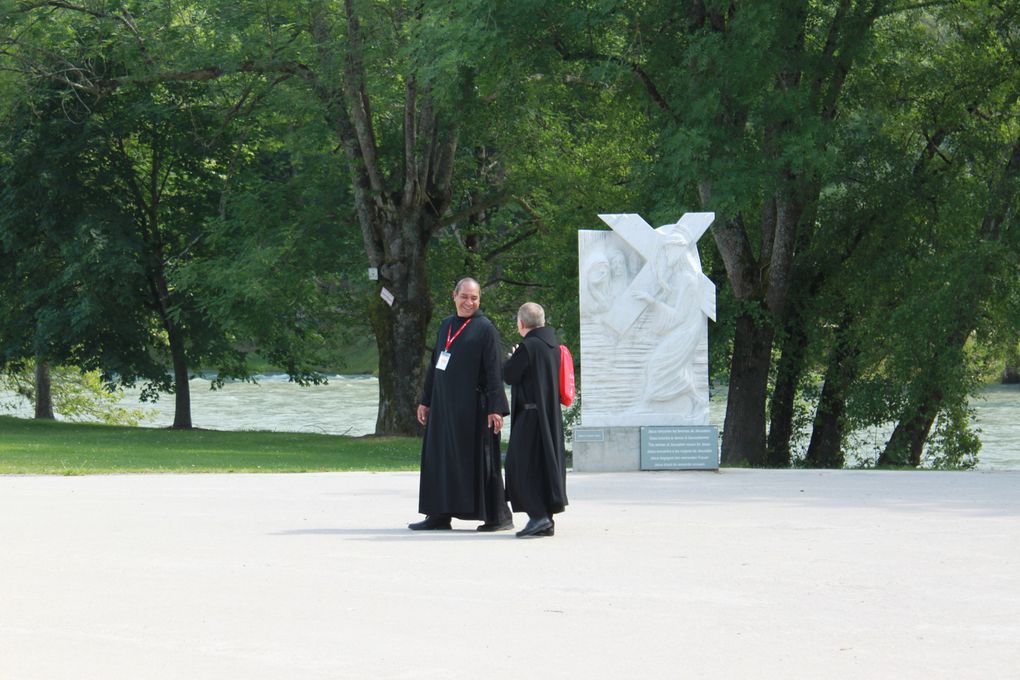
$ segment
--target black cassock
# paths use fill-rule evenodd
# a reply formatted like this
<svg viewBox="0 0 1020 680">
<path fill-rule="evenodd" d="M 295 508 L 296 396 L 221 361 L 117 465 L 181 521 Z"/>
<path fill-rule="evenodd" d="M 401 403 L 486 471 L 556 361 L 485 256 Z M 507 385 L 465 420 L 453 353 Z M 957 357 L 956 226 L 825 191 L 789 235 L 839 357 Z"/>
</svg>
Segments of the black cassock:
<svg viewBox="0 0 1020 680">
<path fill-rule="evenodd" d="M 506 480 L 507 494 L 515 512 L 526 512 L 532 515 L 542 515 L 562 512 L 567 504 L 565 473 L 566 469 L 562 415 L 559 394 L 560 352 L 554 329 L 546 326 L 530 330 L 510 359 L 504 365 L 504 380 L 511 385 L 511 429 L 506 461 Z"/>
<path fill-rule="evenodd" d="M 501 356 L 499 333 L 490 320 L 479 312 L 467 319 L 453 315 L 443 320 L 439 327 L 437 342 L 427 374 L 421 403 L 429 407 L 422 448 L 419 499 L 419 512 L 428 515 L 451 515 L 460 519 L 502 522 L 512 518 L 505 497 L 500 461 L 500 437 L 487 426 L 488 413 L 508 414 L 509 410 L 500 374 Z M 437 362 L 449 339 L 450 358 L 444 370 L 437 369 Z"/>
</svg>

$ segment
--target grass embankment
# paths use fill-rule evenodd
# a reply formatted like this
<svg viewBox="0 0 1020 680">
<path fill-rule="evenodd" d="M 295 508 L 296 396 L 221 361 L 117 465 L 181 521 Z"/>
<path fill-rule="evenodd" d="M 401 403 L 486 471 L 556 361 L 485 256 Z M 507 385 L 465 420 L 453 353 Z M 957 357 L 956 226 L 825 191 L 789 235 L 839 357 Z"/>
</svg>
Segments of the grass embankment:
<svg viewBox="0 0 1020 680">
<path fill-rule="evenodd" d="M 93 474 L 159 472 L 279 472 L 416 470 L 419 464 L 420 440 L 416 438 L 384 437 L 366 437 L 356 438 L 316 434 L 264 432 L 182 431 L 45 421 L 0 417 L 0 473 L 57 474 Z"/>
</svg>

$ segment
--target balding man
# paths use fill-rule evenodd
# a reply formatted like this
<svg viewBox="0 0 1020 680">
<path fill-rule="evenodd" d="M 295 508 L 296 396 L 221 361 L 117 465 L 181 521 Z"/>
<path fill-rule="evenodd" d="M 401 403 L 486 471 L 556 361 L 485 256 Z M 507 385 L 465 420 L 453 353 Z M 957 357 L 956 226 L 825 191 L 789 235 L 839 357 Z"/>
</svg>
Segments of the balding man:
<svg viewBox="0 0 1020 680">
<path fill-rule="evenodd" d="M 516 534 L 520 538 L 552 536 L 555 528 L 553 515 L 562 512 L 567 504 L 565 471 L 566 465 L 561 405 L 559 399 L 560 350 L 554 329 L 545 325 L 544 309 L 538 303 L 528 302 L 520 307 L 517 316 L 518 333 L 524 337 L 503 366 L 504 380 L 511 385 L 512 409 L 511 429 L 506 462 L 506 487 L 514 512 L 526 512 L 530 518 L 524 529 Z"/>
</svg>

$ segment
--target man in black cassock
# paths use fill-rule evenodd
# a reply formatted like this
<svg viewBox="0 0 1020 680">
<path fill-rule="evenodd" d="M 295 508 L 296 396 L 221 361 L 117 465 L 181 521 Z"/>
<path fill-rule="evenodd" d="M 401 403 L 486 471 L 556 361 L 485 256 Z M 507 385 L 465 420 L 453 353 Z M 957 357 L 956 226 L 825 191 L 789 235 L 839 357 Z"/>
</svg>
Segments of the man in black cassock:
<svg viewBox="0 0 1020 680">
<path fill-rule="evenodd" d="M 522 538 L 554 535 L 555 525 L 552 515 L 564 511 L 567 504 L 565 471 L 566 467 L 561 405 L 559 399 L 560 352 L 554 329 L 545 325 L 544 310 L 539 304 L 529 302 L 520 307 L 517 317 L 518 330 L 524 339 L 520 345 L 515 346 L 503 368 L 504 380 L 511 385 L 511 429 L 506 462 L 506 488 L 514 512 L 527 512 L 529 520 L 525 528 L 515 534 Z"/>
<path fill-rule="evenodd" d="M 479 311 L 480 287 L 475 279 L 464 278 L 452 292 L 456 313 L 441 322 L 417 415 L 418 421 L 425 426 L 421 460 L 419 510 L 427 518 L 408 525 L 411 530 L 450 530 L 452 518 L 483 521 L 478 531 L 496 531 L 514 528 L 506 499 L 500 460 L 500 432 L 504 416 L 510 413 L 501 377 L 500 340 L 497 328 Z"/>
</svg>

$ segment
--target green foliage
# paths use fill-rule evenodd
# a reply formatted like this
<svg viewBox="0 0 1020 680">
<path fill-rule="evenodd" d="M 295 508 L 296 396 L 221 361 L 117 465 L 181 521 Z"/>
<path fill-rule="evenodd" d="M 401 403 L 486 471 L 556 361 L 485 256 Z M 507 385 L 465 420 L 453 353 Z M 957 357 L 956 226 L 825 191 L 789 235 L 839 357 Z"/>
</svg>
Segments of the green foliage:
<svg viewBox="0 0 1020 680">
<path fill-rule="evenodd" d="M 964 405 L 954 404 L 939 414 L 921 465 L 934 469 L 972 469 L 977 465 L 979 452 L 981 447 L 980 431 L 973 428 L 974 417 L 973 411 Z"/>
<path fill-rule="evenodd" d="M 984 226 L 995 210 L 995 190 L 1016 136 L 1017 79 L 1007 63 L 998 58 L 995 9 L 974 3 L 929 13 L 907 13 L 889 16 L 876 34 L 876 58 L 857 70 L 848 85 L 848 123 L 836 138 L 841 155 L 848 161 L 844 179 L 823 191 L 814 259 L 819 270 L 833 272 L 813 306 L 820 327 L 836 330 L 859 350 L 860 374 L 849 392 L 848 417 L 851 430 L 879 426 L 894 418 L 907 419 L 922 404 L 936 404 L 939 413 L 926 456 L 926 465 L 969 467 L 981 443 L 967 430 L 966 402 L 980 384 L 982 359 L 973 350 L 973 338 L 1008 337 L 1014 324 L 1002 310 L 1009 305 L 1015 276 L 1009 269 L 1018 252 L 1007 232 L 992 240 Z M 827 348 L 836 334 L 821 334 L 818 348 Z"/>
<path fill-rule="evenodd" d="M 6 310 L 0 303 L 4 362 L 41 353 L 104 371 L 107 380 L 129 384 L 144 380 L 147 394 L 174 388 L 169 373 L 172 336 L 180 336 L 188 365 L 214 371 L 220 379 L 248 377 L 246 354 L 255 351 L 302 382 L 321 380 L 320 370 L 341 368 L 338 348 L 348 340 L 345 328 L 360 329 L 349 299 L 350 231 L 343 226 L 351 211 L 335 188 L 348 180 L 337 174 L 321 119 L 294 88 L 277 96 L 279 80 L 249 71 L 268 43 L 282 48 L 294 35 L 270 2 L 253 14 L 230 3 L 138 5 L 127 7 L 58 8 L 47 22 L 34 22 L 28 9 L 10 43 L 40 73 L 51 67 L 49 58 L 81 64 L 81 81 L 72 88 L 57 76 L 25 89 L 5 113 L 12 125 L 5 141 L 10 162 L 2 166 L 4 218 L 0 219 L 0 257 L 11 262 Z M 260 116 L 252 114 L 263 100 L 277 107 Z"/>
<path fill-rule="evenodd" d="M 187 332 L 192 359 L 202 362 L 236 361 L 236 353 L 223 343 L 216 327 L 197 321 L 202 316 L 190 292 L 177 287 L 173 278 L 181 263 L 202 255 L 200 222 L 217 208 L 218 167 L 224 159 L 208 152 L 198 137 L 216 124 L 183 87 L 152 87 L 93 102 L 80 122 L 56 115 L 37 117 L 21 109 L 21 135 L 10 140 L 13 149 L 4 202 L 6 210 L 0 228 L 11 237 L 20 239 L 9 252 L 32 278 L 53 281 L 42 287 L 43 295 L 27 288 L 24 305 L 47 324 L 36 323 L 34 347 L 45 354 L 80 361 L 83 366 L 102 367 L 109 376 L 137 376 L 164 390 L 170 387 L 158 351 L 169 351 L 165 334 L 170 323 Z M 38 186 L 38 176 L 46 177 L 55 168 L 66 173 Z M 63 107 L 51 98 L 35 100 L 37 106 Z M 77 346 L 61 346 L 61 338 L 77 338 Z"/>
<path fill-rule="evenodd" d="M 98 422 L 110 425 L 138 426 L 152 415 L 141 409 L 123 408 L 119 404 L 123 398 L 123 390 L 109 387 L 102 379 L 98 371 L 85 372 L 73 367 L 59 367 L 51 371 L 51 394 L 54 413 L 63 419 L 74 422 Z M 0 391 L 7 391 L 33 405 L 36 398 L 33 367 L 24 370 L 0 374 Z M 19 407 L 17 398 L 0 403 L 0 410 L 15 410 Z"/>
<path fill-rule="evenodd" d="M 220 212 L 203 223 L 203 239 L 208 255 L 182 263 L 176 282 L 200 300 L 204 314 L 222 324 L 234 347 L 257 352 L 267 362 L 286 371 L 299 382 L 317 382 L 322 372 L 346 369 L 341 349 L 369 331 L 358 299 L 368 290 L 359 233 L 348 226 L 353 221 L 347 179 L 328 150 L 329 134 L 317 117 L 296 115 L 308 105 L 301 92 L 288 88 L 273 93 L 272 99 L 281 107 L 295 107 L 295 114 L 282 121 L 267 117 L 251 129 L 235 157 L 229 183 L 221 198 Z"/>
<path fill-rule="evenodd" d="M 437 310 L 449 309 L 447 292 L 461 275 L 473 275 L 483 283 L 483 305 L 506 338 L 514 337 L 513 316 L 521 302 L 532 300 L 545 305 L 548 322 L 559 329 L 565 342 L 578 348 L 579 334 L 576 229 L 605 229 L 594 214 L 627 206 L 637 212 L 641 179 L 633 170 L 649 153 L 647 124 L 620 103 L 621 92 L 581 61 L 565 62 L 545 45 L 534 41 L 531 31 L 561 10 L 558 5 L 546 5 L 532 13 L 526 4 L 458 2 L 457 21 L 447 22 L 445 39 L 456 46 L 461 59 L 471 63 L 476 96 L 463 119 L 464 134 L 474 154 L 462 157 L 464 165 L 452 211 L 456 213 L 495 195 L 505 196 L 501 203 L 471 219 L 452 223 L 439 234 L 428 263 Z"/>
<path fill-rule="evenodd" d="M 600 229 L 599 212 L 637 212 L 657 226 L 704 207 L 737 230 L 751 257 L 735 264 L 710 237 L 699 242 L 704 269 L 717 284 L 719 321 L 710 328 L 712 382 L 726 383 L 738 315 L 781 340 L 792 336 L 786 312 L 795 308 L 806 346 L 795 409 L 796 431 L 805 432 L 829 360 L 853 356 L 845 392 L 847 438 L 925 410 L 938 414 L 925 465 L 967 466 L 978 450 L 966 416 L 966 399 L 996 363 L 989 354 L 1015 355 L 1019 333 L 1017 175 L 1007 162 L 1020 134 L 1019 7 L 987 0 L 880 7 L 872 3 L 681 3 L 640 0 L 470 0 L 414 6 L 400 0 L 352 1 L 364 44 L 351 41 L 343 2 L 131 2 L 8 4 L 0 14 L 0 366 L 44 356 L 126 383 L 145 380 L 151 389 L 170 389 L 171 336 L 180 333 L 189 364 L 233 379 L 250 376 L 252 355 L 308 383 L 344 366 L 343 347 L 364 346 L 377 289 L 365 279 L 366 251 L 375 237 L 359 214 L 392 212 L 411 164 L 435 161 L 405 146 L 405 133 L 434 113 L 443 123 L 436 134 L 458 134 L 450 204 L 427 248 L 431 301 L 444 316 L 454 281 L 469 274 L 483 283 L 483 306 L 511 342 L 513 313 L 523 300 L 539 301 L 576 355 L 578 336 L 576 229 Z M 360 206 L 351 187 L 361 161 L 346 162 L 340 100 L 358 88 L 370 116 L 383 187 L 372 187 Z M 800 209 L 785 312 L 767 303 L 771 277 L 783 264 L 772 257 L 767 207 L 792 196 Z M 396 264 L 408 230 L 385 241 L 387 267 Z M 352 82 L 348 64 L 364 63 L 366 82 Z M 327 41 L 314 31 L 311 17 L 325 17 Z M 410 118 L 405 117 L 408 93 L 419 98 Z M 730 284 L 747 267 L 740 295 Z"/>
</svg>

